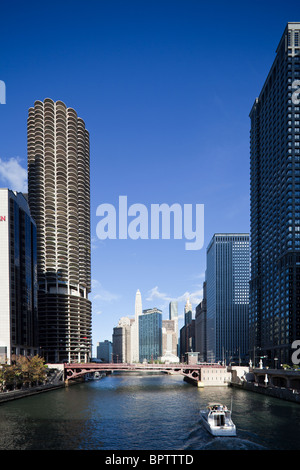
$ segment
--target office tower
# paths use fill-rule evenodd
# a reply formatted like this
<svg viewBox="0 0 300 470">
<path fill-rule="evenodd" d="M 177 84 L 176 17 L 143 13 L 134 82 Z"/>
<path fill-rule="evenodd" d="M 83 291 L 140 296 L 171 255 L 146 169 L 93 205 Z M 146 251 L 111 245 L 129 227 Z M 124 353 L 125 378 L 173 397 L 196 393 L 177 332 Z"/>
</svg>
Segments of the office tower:
<svg viewBox="0 0 300 470">
<path fill-rule="evenodd" d="M 132 362 L 131 341 L 131 328 L 134 321 L 127 317 L 122 317 L 119 321 L 117 327 L 113 331 L 113 362 L 117 362 L 130 363 Z"/>
<path fill-rule="evenodd" d="M 187 361 L 187 353 L 195 351 L 195 321 L 194 319 L 190 319 L 189 323 L 185 324 L 180 330 L 180 340 L 179 338 L 180 343 L 179 347 L 180 351 L 180 358 L 182 362 Z"/>
<path fill-rule="evenodd" d="M 141 363 L 145 360 L 150 361 L 155 360 L 162 356 L 162 311 L 156 308 L 151 309 L 143 310 L 143 314 L 139 318 L 139 359 Z"/>
<path fill-rule="evenodd" d="M 185 324 L 186 325 L 188 325 L 192 320 L 192 306 L 188 298 L 187 300 L 184 308 Z"/>
<path fill-rule="evenodd" d="M 207 358 L 208 362 L 225 361 L 226 363 L 243 361 L 247 360 L 248 346 L 249 289 L 250 269 L 249 234 L 215 234 L 209 244 L 207 250 L 206 288 L 207 302 Z"/>
<path fill-rule="evenodd" d="M 187 358 L 186 354 L 189 352 L 195 351 L 195 320 L 192 319 L 192 305 L 188 298 L 185 305 L 184 310 L 184 325 L 180 331 L 180 340 L 179 338 L 180 346 L 180 355 L 181 361 L 185 361 Z"/>
<path fill-rule="evenodd" d="M 179 333 L 178 324 L 178 302 L 176 301 L 171 301 L 169 304 L 169 319 L 174 321 L 174 324 L 175 332 L 177 340 L 176 351 L 176 355 L 180 354 L 179 353 L 178 338 Z"/>
<path fill-rule="evenodd" d="M 199 353 L 199 358 L 200 362 L 206 362 L 207 358 L 206 357 L 206 320 L 207 308 L 206 281 L 203 284 L 203 297 L 202 301 L 198 304 L 196 308 L 195 321 L 195 348 Z"/>
<path fill-rule="evenodd" d="M 178 339 L 176 331 L 175 322 L 174 320 L 162 320 L 162 355 L 164 356 L 168 354 L 171 355 L 177 356 L 178 353 L 177 350 Z"/>
<path fill-rule="evenodd" d="M 90 193 L 89 170 L 89 134 L 82 119 L 77 116 L 75 110 L 68 108 L 60 101 L 54 102 L 48 98 L 43 101 L 36 101 L 33 108 L 29 108 L 28 123 L 28 197 L 30 209 L 37 226 L 37 246 L 39 330 L 42 353 L 47 362 L 87 362 L 91 356 L 91 303 L 88 298 L 91 286 L 90 241 Z"/>
<path fill-rule="evenodd" d="M 141 294 L 139 290 L 137 290 L 135 300 L 135 319 L 133 324 L 132 325 L 131 346 L 132 349 L 131 360 L 130 362 L 139 362 L 139 318 L 142 313 L 142 301 Z"/>
<path fill-rule="evenodd" d="M 178 302 L 176 301 L 171 301 L 169 304 L 169 319 L 174 321 L 175 329 L 178 338 Z"/>
<path fill-rule="evenodd" d="M 97 345 L 97 359 L 98 359 L 105 363 L 109 363 L 112 362 L 113 346 L 111 341 L 105 340 L 106 341 L 98 342 Z"/>
<path fill-rule="evenodd" d="M 12 355 L 32 356 L 39 353 L 38 331 L 37 290 L 36 226 L 31 216 L 27 202 L 23 194 L 6 189 L 0 189 L 0 249 L 1 259 L 0 282 L 0 363 L 11 363 Z"/>
<path fill-rule="evenodd" d="M 124 330 L 122 326 L 118 326 L 114 328 L 113 327 L 113 332 L 112 339 L 113 347 L 112 362 L 115 363 L 121 363 L 126 362 L 125 359 L 124 352 L 125 348 L 124 344 L 125 340 L 125 335 Z"/>
<path fill-rule="evenodd" d="M 255 101 L 250 113 L 251 125 L 250 159 L 251 181 L 250 189 L 251 197 L 251 272 L 250 295 L 250 347 L 251 359 L 257 364 L 260 356 L 267 356 L 264 363 L 273 367 L 277 360 L 281 363 L 290 363 L 292 354 L 291 345 L 293 341 L 300 338 L 300 159 L 300 111 L 299 96 L 293 94 L 300 88 L 295 83 L 300 77 L 300 23 L 288 23 L 276 51 L 276 56 L 259 96 Z"/>
</svg>

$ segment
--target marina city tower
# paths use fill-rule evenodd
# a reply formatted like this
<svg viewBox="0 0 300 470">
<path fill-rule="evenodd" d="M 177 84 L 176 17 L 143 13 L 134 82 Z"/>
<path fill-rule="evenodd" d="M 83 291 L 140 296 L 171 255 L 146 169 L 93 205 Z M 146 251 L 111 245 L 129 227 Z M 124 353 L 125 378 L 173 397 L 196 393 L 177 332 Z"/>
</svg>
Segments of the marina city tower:
<svg viewBox="0 0 300 470">
<path fill-rule="evenodd" d="M 47 362 L 87 362 L 91 355 L 91 304 L 88 297 L 91 287 L 90 232 L 89 134 L 82 119 L 78 117 L 74 109 L 69 108 L 61 101 L 54 102 L 50 98 L 43 101 L 36 101 L 28 114 L 28 200 L 31 213 L 36 223 L 37 229 L 38 308 L 39 316 L 39 338 L 41 349 L 41 354 Z"/>
</svg>

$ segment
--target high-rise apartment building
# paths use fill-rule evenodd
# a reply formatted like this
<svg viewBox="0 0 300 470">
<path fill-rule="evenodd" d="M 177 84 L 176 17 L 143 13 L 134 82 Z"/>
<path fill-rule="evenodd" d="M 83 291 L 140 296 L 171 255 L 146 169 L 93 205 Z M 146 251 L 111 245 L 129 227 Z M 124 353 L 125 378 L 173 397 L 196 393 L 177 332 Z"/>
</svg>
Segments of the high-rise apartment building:
<svg viewBox="0 0 300 470">
<path fill-rule="evenodd" d="M 23 194 L 6 189 L 0 189 L 0 251 L 1 259 L 0 282 L 0 363 L 11 363 L 12 355 L 32 356 L 39 353 L 38 330 L 37 289 L 37 263 L 36 240 L 36 225 L 30 213 L 27 201 Z"/>
<path fill-rule="evenodd" d="M 74 109 L 69 108 L 61 101 L 54 102 L 50 98 L 43 101 L 36 101 L 28 113 L 28 199 L 31 213 L 36 223 L 37 229 L 38 302 L 39 314 L 39 329 L 41 352 L 47 362 L 87 362 L 91 356 L 91 303 L 88 298 L 91 286 L 90 239 L 90 223 L 89 134 L 82 119 L 78 117 Z"/>
<path fill-rule="evenodd" d="M 206 290 L 206 328 L 207 362 L 214 362 L 221 361 L 227 362 L 231 361 L 246 360 L 248 353 L 248 332 L 249 298 L 250 262 L 249 243 L 249 234 L 228 234 L 215 234 L 208 246 L 207 251 Z"/>
<path fill-rule="evenodd" d="M 251 270 L 250 297 L 250 342 L 251 358 L 257 365 L 259 356 L 267 356 L 264 362 L 273 367 L 276 363 L 290 363 L 292 354 L 291 345 L 295 339 L 300 339 L 300 103 L 298 94 L 300 75 L 300 23 L 288 23 L 276 51 L 276 56 L 259 96 L 255 101 L 250 113 L 251 125 L 250 159 L 251 171 Z"/>
</svg>

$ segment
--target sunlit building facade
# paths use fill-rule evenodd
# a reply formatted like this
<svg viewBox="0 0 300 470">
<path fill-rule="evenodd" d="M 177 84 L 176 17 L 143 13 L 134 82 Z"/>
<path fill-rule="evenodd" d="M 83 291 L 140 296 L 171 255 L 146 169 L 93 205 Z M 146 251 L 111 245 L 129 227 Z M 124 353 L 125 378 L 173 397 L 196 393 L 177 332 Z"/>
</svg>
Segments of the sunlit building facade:
<svg viewBox="0 0 300 470">
<path fill-rule="evenodd" d="M 178 342 L 179 336 L 178 317 L 178 301 L 171 301 L 169 304 L 169 320 L 175 321 L 174 322 L 174 326 L 176 338 L 176 355 L 180 354 L 179 353 L 179 347 Z"/>
<path fill-rule="evenodd" d="M 89 134 L 82 119 L 78 117 L 75 110 L 67 107 L 63 102 L 46 99 L 42 102 L 36 101 L 28 114 L 28 199 L 31 213 L 36 223 L 37 231 L 38 302 L 39 314 L 39 330 L 41 353 L 47 362 L 87 362 L 91 357 L 91 303 L 88 297 L 91 287 L 90 234 L 90 225 Z"/>
<path fill-rule="evenodd" d="M 155 308 L 143 310 L 143 314 L 139 318 L 139 361 L 142 362 L 145 360 L 149 361 L 156 360 L 162 356 L 162 310 Z"/>
<path fill-rule="evenodd" d="M 134 320 L 131 324 L 131 358 L 129 362 L 134 363 L 135 361 L 135 363 L 139 362 L 139 319 L 142 314 L 142 300 L 141 293 L 138 288 L 136 292 L 135 301 L 135 313 Z"/>
<path fill-rule="evenodd" d="M 126 363 L 132 363 L 132 356 L 131 343 L 132 337 L 131 333 L 132 327 L 134 320 L 127 317 L 123 317 L 118 321 L 118 326 L 113 329 L 112 342 L 112 362 L 117 363 L 121 362 Z"/>
</svg>

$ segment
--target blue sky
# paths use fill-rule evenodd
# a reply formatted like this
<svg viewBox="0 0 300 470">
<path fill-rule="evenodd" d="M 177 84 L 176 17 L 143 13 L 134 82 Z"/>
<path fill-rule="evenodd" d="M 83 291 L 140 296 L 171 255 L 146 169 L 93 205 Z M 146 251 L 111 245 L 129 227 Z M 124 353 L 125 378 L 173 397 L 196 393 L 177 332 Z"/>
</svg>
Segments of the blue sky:
<svg viewBox="0 0 300 470">
<path fill-rule="evenodd" d="M 298 1 L 205 2 L 201 0 L 144 0 L 105 0 L 79 2 L 75 0 L 59 2 L 12 2 L 1 6 L 1 31 L 0 79 L 6 83 L 6 105 L 0 105 L 0 186 L 20 190 L 26 187 L 27 148 L 26 135 L 27 110 L 35 101 L 47 98 L 63 101 L 83 118 L 90 133 L 91 145 L 91 202 L 92 264 L 93 290 L 90 297 L 93 303 L 93 344 L 111 337 L 113 328 L 121 317 L 134 315 L 135 291 L 140 288 L 144 308 L 157 307 L 163 310 L 164 318 L 168 318 L 168 304 L 171 299 L 179 299 L 179 314 L 182 315 L 186 296 L 190 296 L 194 309 L 202 296 L 202 286 L 205 271 L 206 247 L 215 232 L 249 232 L 249 112 L 263 84 L 275 56 L 275 51 L 287 21 L 297 21 Z M 127 195 L 129 205 L 139 202 L 147 207 L 154 203 L 205 204 L 204 226 L 205 232 L 204 248 L 198 251 L 185 251 L 185 240 L 98 240 L 96 233 L 96 207 L 104 202 L 117 206 L 119 195 Z"/>
</svg>

